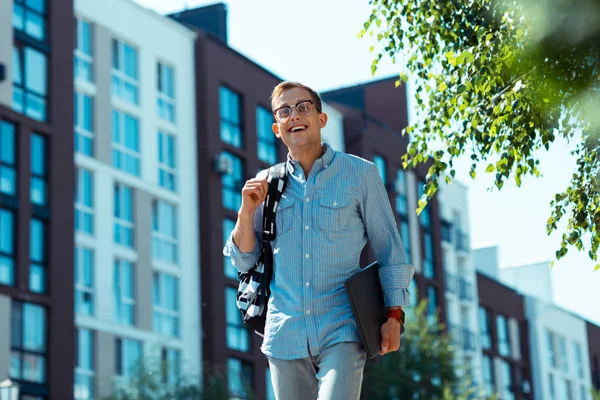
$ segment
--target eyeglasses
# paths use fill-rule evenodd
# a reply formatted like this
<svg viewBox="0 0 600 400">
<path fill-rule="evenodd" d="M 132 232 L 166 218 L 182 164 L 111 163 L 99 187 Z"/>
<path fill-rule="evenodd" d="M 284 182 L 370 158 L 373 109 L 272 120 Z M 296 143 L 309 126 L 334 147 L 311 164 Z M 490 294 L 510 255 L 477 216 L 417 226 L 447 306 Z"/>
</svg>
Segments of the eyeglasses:
<svg viewBox="0 0 600 400">
<path fill-rule="evenodd" d="M 273 114 L 279 122 L 284 122 L 288 120 L 291 116 L 292 112 L 292 107 L 294 107 L 297 113 L 303 115 L 309 115 L 311 107 L 314 106 L 320 114 L 321 111 L 314 101 L 310 100 L 303 100 L 292 106 L 284 106 L 274 110 Z"/>
</svg>

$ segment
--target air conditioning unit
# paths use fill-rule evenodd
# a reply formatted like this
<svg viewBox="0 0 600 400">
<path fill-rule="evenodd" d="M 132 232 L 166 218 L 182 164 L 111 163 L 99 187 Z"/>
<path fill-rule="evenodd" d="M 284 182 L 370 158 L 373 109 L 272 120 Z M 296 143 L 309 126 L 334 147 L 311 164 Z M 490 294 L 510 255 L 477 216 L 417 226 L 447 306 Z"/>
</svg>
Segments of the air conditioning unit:
<svg viewBox="0 0 600 400">
<path fill-rule="evenodd" d="M 213 160 L 213 167 L 214 171 L 220 175 L 229 175 L 233 174 L 233 161 L 223 153 L 219 153 Z"/>
</svg>

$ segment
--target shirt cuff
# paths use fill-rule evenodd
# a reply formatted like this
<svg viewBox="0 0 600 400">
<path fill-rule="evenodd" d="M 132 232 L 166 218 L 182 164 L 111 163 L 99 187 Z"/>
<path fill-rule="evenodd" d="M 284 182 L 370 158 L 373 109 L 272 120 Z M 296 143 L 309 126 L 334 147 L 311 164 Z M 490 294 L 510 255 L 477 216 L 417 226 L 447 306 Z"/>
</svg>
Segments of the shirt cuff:
<svg viewBox="0 0 600 400">
<path fill-rule="evenodd" d="M 234 242 L 232 234 L 230 235 L 223 249 L 223 255 L 231 258 L 233 266 L 237 268 L 240 272 L 245 273 L 252 269 L 256 264 L 259 258 L 261 249 L 261 242 L 256 238 L 254 248 L 249 252 L 245 253 L 241 252 Z"/>
<path fill-rule="evenodd" d="M 410 305 L 410 294 L 408 289 L 397 289 L 392 291 L 384 292 L 384 303 L 386 308 L 393 307 L 399 307 L 397 306 L 404 307 Z"/>
</svg>

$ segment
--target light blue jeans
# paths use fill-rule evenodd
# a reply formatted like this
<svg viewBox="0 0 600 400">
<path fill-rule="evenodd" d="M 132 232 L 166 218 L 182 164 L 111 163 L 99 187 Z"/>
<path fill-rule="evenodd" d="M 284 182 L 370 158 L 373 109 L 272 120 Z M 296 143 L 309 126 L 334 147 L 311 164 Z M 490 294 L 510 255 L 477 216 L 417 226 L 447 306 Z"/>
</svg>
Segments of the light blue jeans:
<svg viewBox="0 0 600 400">
<path fill-rule="evenodd" d="M 273 389 L 277 400 L 359 400 L 363 377 L 363 372 L 366 360 L 366 354 L 361 344 L 356 342 L 343 342 L 328 347 L 317 356 L 311 355 L 307 358 L 294 360 L 284 360 L 268 357 L 270 368 Z"/>
</svg>

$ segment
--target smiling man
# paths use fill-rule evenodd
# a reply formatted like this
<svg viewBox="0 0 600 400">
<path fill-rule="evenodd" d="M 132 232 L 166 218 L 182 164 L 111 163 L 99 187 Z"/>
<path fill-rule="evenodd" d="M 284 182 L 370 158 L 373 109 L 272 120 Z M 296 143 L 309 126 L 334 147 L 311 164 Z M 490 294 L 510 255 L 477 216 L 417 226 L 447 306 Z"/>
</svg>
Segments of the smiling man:
<svg viewBox="0 0 600 400">
<path fill-rule="evenodd" d="M 283 82 L 274 88 L 271 98 L 274 119 L 273 132 L 288 148 L 287 163 L 288 183 L 276 211 L 277 236 L 272 245 L 274 250 L 273 273 L 262 351 L 268 357 L 274 391 L 278 400 L 311 399 L 359 399 L 366 356 L 362 347 L 350 303 L 344 288 L 345 281 L 360 270 L 360 255 L 368 240 L 379 265 L 379 274 L 389 318 L 381 327 L 382 341 L 380 354 L 396 351 L 400 344 L 400 308 L 409 304 L 408 287 L 415 269 L 407 264 L 404 250 L 385 188 L 375 165 L 367 160 L 337 151 L 321 141 L 321 129 L 327 125 L 327 115 L 323 113 L 320 95 L 310 88 L 296 82 Z M 224 255 L 232 257 L 232 264 L 241 272 L 248 272 L 259 259 L 263 204 L 268 190 L 267 181 L 262 171 L 256 178 L 248 180 L 242 189 L 242 201 L 236 225 L 224 248 Z"/>
</svg>

